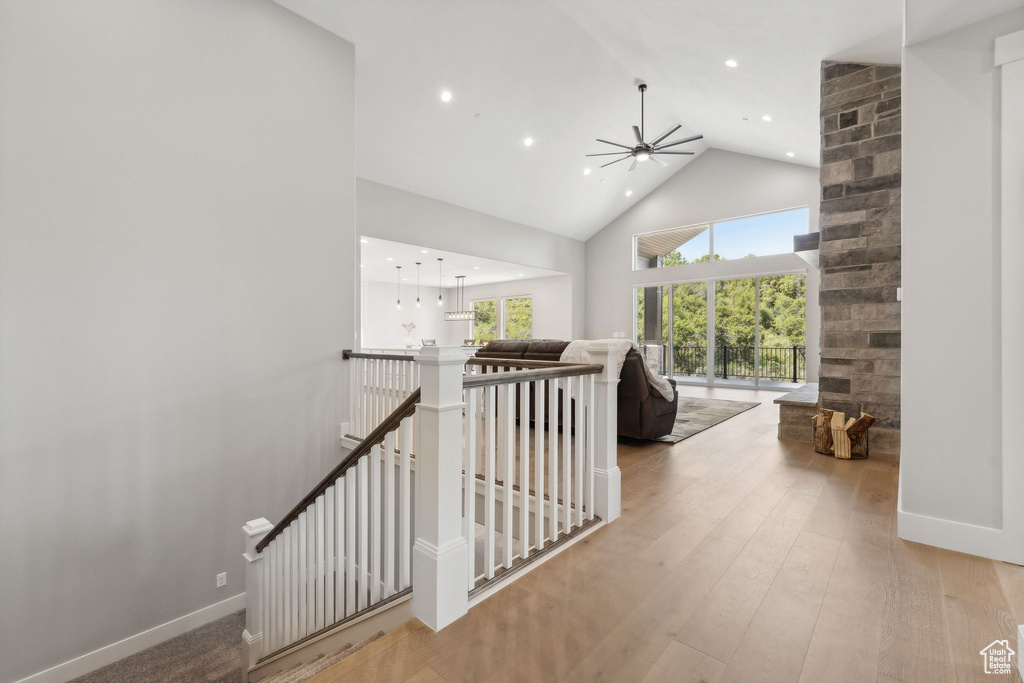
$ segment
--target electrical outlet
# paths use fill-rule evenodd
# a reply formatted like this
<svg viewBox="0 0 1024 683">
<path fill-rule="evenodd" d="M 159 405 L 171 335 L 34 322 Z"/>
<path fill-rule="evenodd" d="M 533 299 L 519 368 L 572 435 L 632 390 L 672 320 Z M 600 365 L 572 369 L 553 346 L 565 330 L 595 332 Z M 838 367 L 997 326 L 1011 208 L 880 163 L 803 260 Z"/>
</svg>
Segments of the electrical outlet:
<svg viewBox="0 0 1024 683">
<path fill-rule="evenodd" d="M 227 582 L 227 576 L 226 572 L 217 574 L 216 579 L 216 587 L 224 587 Z"/>
</svg>

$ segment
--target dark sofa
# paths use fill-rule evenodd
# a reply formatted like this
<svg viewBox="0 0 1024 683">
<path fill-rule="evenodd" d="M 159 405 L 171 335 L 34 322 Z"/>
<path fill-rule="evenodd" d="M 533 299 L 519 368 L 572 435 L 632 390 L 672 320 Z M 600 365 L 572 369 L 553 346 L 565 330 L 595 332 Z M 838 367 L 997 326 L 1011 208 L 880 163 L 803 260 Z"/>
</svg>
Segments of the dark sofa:
<svg viewBox="0 0 1024 683">
<path fill-rule="evenodd" d="M 643 366 L 643 358 L 636 350 L 630 350 L 627 354 L 619 379 L 618 390 L 618 434 L 639 439 L 654 439 L 671 433 L 677 412 L 678 394 L 669 402 L 648 382 Z M 569 342 L 558 340 L 497 340 L 488 343 L 474 355 L 481 358 L 498 359 L 558 361 Z M 531 419 L 535 414 L 532 394 L 530 400 Z M 669 380 L 674 388 L 676 382 Z M 559 411 L 562 404 L 559 400 Z"/>
</svg>

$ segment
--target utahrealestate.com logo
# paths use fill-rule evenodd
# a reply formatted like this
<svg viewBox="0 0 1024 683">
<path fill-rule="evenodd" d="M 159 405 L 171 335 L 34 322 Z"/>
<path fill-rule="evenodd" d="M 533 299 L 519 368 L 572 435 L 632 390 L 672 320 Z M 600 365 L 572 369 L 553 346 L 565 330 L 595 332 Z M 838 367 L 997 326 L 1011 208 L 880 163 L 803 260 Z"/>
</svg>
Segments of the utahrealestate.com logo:
<svg viewBox="0 0 1024 683">
<path fill-rule="evenodd" d="M 985 674 L 1012 674 L 1012 668 L 1011 659 L 1015 653 L 1009 646 L 1008 640 L 995 640 L 990 644 L 980 651 L 980 653 L 984 659 L 984 670 Z"/>
</svg>

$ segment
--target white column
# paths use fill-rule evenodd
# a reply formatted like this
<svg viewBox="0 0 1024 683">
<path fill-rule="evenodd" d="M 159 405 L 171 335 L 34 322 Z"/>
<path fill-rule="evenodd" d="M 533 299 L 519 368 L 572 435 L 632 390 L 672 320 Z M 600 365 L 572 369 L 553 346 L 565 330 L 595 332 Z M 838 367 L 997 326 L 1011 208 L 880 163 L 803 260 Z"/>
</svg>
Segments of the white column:
<svg viewBox="0 0 1024 683">
<path fill-rule="evenodd" d="M 417 534 L 412 553 L 413 590 L 411 602 L 412 614 L 436 632 L 468 612 L 468 596 L 465 576 L 469 550 L 462 530 L 462 458 L 463 370 L 468 357 L 461 347 L 423 347 L 416 360 L 420 368 L 421 399 L 417 407 L 416 422 L 419 432 L 419 444 L 416 453 L 417 498 L 415 502 L 415 529 Z"/>
<path fill-rule="evenodd" d="M 617 388 L 619 381 L 611 347 L 607 342 L 591 342 L 587 348 L 593 363 L 604 365 L 604 369 L 595 379 L 594 394 L 595 398 L 594 441 L 594 511 L 606 523 L 618 518 L 621 511 L 621 472 L 617 465 Z"/>
<path fill-rule="evenodd" d="M 243 527 L 247 549 L 243 555 L 246 561 L 246 601 L 245 628 L 243 632 L 244 653 L 243 660 L 251 668 L 264 653 L 262 648 L 263 638 L 262 628 L 264 607 L 261 597 L 263 593 L 261 572 L 264 565 L 264 555 L 256 552 L 255 547 L 272 529 L 273 525 L 263 517 L 247 522 Z"/>
<path fill-rule="evenodd" d="M 1024 378 L 1024 363 L 1020 351 L 1020 341 L 1024 331 L 1024 271 L 1020 268 L 1019 259 L 1024 250 L 1024 195 L 1021 190 L 1024 185 L 1024 31 L 1017 32 L 997 38 L 995 42 L 995 64 L 1000 71 L 1001 128 L 999 157 L 1001 161 L 1001 265 L 1000 269 L 1001 285 L 1000 320 L 1001 348 L 1002 461 L 1003 545 L 1002 560 L 1018 564 L 1024 563 L 1024 498 L 1020 494 L 1024 487 L 1024 457 L 1020 449 L 1016 422 L 1024 409 L 1024 397 L 1019 390 Z M 1017 655 L 1024 659 L 1024 652 Z"/>
</svg>

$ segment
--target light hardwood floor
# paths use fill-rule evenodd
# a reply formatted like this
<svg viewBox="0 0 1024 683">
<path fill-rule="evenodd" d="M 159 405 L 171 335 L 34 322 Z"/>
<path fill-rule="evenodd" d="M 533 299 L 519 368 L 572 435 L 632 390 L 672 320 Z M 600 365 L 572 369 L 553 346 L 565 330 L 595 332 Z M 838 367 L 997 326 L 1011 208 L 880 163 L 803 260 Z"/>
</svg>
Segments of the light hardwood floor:
<svg viewBox="0 0 1024 683">
<path fill-rule="evenodd" d="M 895 510 L 898 459 L 876 455 L 865 461 L 840 461 L 813 453 L 811 446 L 776 440 L 777 393 L 681 387 L 686 395 L 761 401 L 763 405 L 678 444 L 619 444 L 623 489 L 623 516 L 547 562 L 471 610 L 466 616 L 437 634 L 414 620 L 317 676 L 313 681 L 665 681 L 719 683 L 765 681 L 926 683 L 1017 679 L 984 675 L 979 650 L 995 639 L 1008 638 L 1016 649 L 1016 625 L 1024 622 L 1024 568 L 898 540 Z"/>
</svg>

